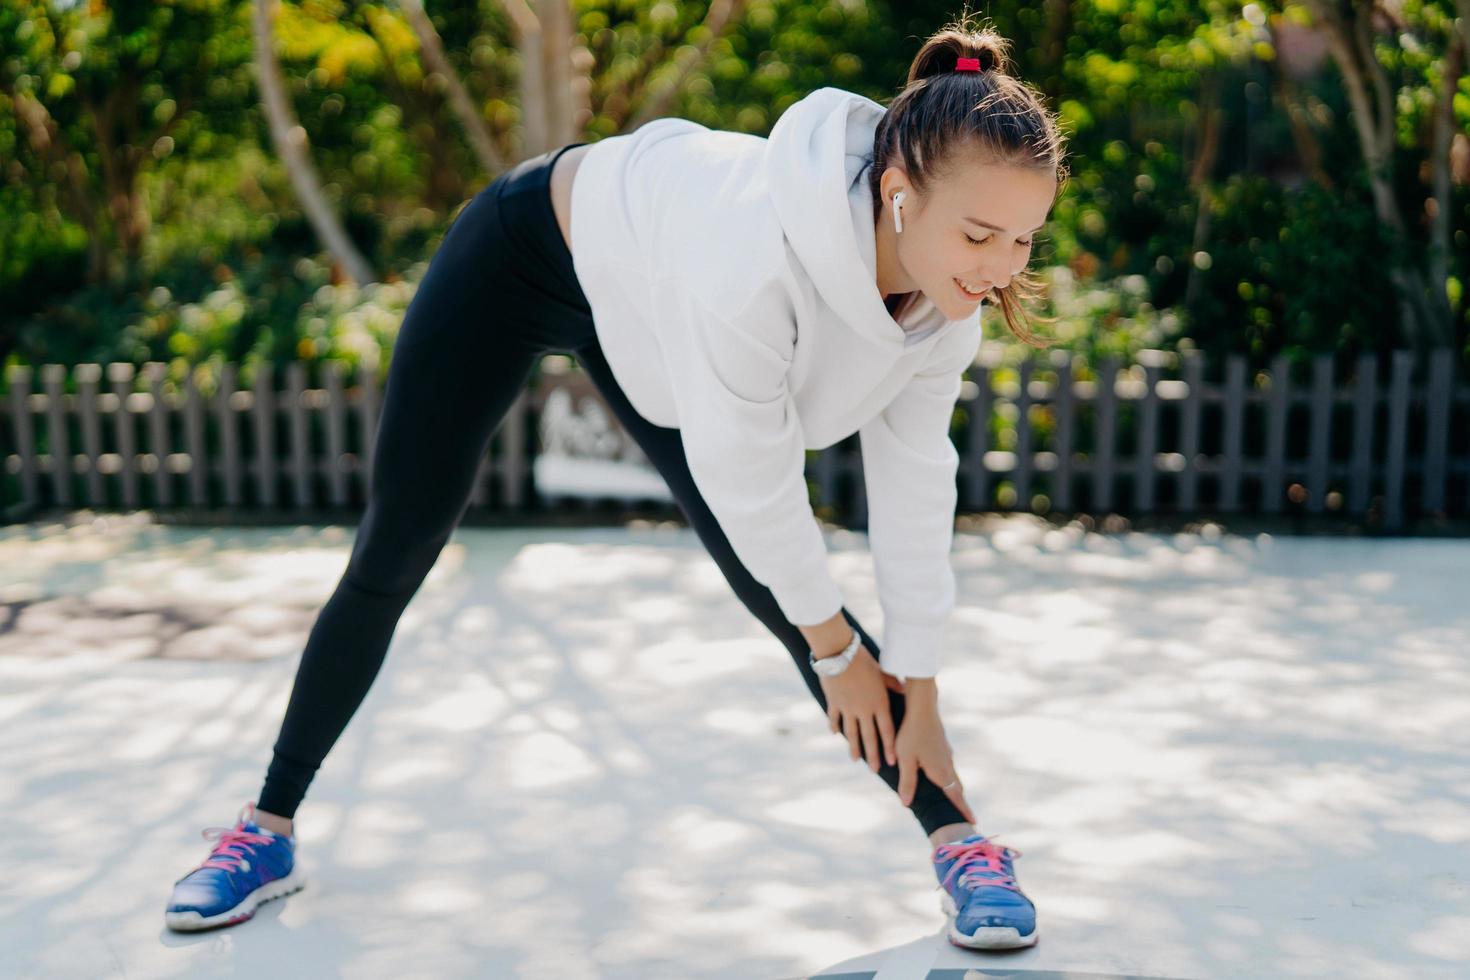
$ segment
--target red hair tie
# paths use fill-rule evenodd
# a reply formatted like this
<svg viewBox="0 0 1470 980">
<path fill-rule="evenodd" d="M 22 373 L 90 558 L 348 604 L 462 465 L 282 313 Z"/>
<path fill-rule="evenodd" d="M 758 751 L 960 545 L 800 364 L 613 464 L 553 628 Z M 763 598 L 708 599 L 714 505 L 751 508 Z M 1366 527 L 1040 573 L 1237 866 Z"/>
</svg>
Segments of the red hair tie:
<svg viewBox="0 0 1470 980">
<path fill-rule="evenodd" d="M 982 71 L 979 58 L 966 58 L 962 57 L 957 59 L 955 71 Z"/>
</svg>

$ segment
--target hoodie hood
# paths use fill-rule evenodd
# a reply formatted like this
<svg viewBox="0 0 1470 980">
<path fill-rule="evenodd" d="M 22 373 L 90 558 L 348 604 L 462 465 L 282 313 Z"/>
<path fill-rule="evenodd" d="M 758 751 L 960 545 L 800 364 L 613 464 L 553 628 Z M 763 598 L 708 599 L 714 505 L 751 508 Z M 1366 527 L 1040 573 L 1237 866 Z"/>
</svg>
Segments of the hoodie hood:
<svg viewBox="0 0 1470 980">
<path fill-rule="evenodd" d="M 870 98 L 826 86 L 797 101 L 780 116 L 767 139 L 766 174 L 771 199 L 786 238 L 823 301 L 851 328 L 872 342 L 902 349 L 906 331 L 892 318 L 876 286 L 877 261 L 874 222 L 868 178 L 876 129 L 886 110 Z M 911 315 L 911 331 L 946 322 L 942 312 L 923 296 Z"/>
</svg>

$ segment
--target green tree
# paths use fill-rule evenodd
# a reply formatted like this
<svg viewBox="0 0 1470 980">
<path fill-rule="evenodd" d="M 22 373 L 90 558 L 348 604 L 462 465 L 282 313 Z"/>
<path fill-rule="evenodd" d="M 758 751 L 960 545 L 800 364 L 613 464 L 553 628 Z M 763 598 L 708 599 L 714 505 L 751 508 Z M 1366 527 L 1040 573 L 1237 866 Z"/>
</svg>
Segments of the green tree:
<svg viewBox="0 0 1470 980">
<path fill-rule="evenodd" d="M 73 222 L 85 229 L 89 242 L 88 281 L 101 281 L 139 263 L 150 222 L 150 208 L 142 193 L 144 173 L 172 154 L 204 152 L 197 139 L 213 128 L 229 128 L 229 117 L 240 109 L 240 93 L 228 82 L 248 61 L 249 45 L 236 15 L 237 5 L 221 0 L 167 0 L 104 4 L 54 3 L 43 0 L 15 0 L 0 10 L 0 93 L 10 105 L 24 138 L 16 141 L 15 163 L 34 178 L 57 181 L 62 192 L 55 197 L 53 223 Z M 109 267 L 103 259 L 110 253 L 120 260 Z"/>
</svg>

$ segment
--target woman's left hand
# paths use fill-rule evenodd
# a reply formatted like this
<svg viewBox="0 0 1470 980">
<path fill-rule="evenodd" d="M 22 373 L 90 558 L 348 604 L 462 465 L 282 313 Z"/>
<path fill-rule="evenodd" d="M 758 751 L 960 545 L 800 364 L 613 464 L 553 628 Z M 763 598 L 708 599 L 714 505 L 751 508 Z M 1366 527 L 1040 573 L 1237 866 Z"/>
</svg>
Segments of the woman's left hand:
<svg viewBox="0 0 1470 980">
<path fill-rule="evenodd" d="M 969 823 L 975 824 L 976 817 L 964 798 L 963 789 L 952 758 L 952 752 L 939 717 L 937 700 L 907 696 L 904 716 L 898 732 L 895 745 L 900 773 L 897 792 L 904 806 L 912 804 L 920 769 L 937 787 L 950 787 L 944 791 Z M 914 693 L 915 679 L 910 678 L 906 685 Z"/>
</svg>

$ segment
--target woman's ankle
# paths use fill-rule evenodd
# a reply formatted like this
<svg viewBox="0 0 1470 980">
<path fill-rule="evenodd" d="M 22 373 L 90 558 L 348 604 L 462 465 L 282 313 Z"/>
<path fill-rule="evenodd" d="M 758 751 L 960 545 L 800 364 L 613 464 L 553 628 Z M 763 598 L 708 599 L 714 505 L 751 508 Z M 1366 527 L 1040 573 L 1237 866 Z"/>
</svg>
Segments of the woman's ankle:
<svg viewBox="0 0 1470 980">
<path fill-rule="evenodd" d="M 273 814 L 256 808 L 252 815 L 255 824 L 263 829 L 269 830 L 280 835 L 294 836 L 294 823 L 292 819 Z"/>
<path fill-rule="evenodd" d="M 961 840 L 970 835 L 976 833 L 974 826 L 968 823 L 961 822 L 948 825 L 938 828 L 929 835 L 931 850 L 943 844 Z"/>
</svg>

